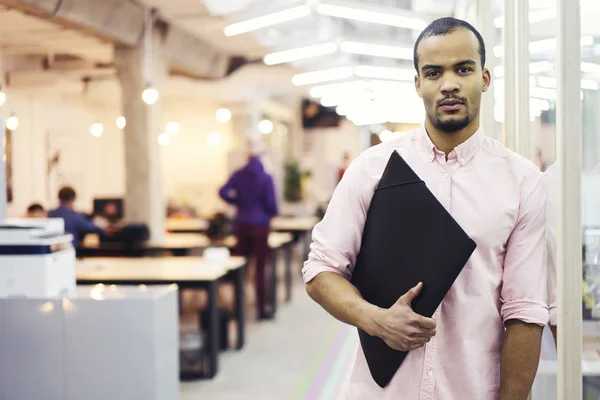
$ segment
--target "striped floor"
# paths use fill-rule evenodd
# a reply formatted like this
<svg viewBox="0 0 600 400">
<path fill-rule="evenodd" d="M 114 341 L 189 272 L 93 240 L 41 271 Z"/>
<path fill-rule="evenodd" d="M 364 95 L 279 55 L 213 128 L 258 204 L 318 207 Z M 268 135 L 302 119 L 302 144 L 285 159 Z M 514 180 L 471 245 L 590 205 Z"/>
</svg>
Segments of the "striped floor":
<svg viewBox="0 0 600 400">
<path fill-rule="evenodd" d="M 276 321 L 251 325 L 248 330 L 246 347 L 241 352 L 231 351 L 223 353 L 220 358 L 220 373 L 214 380 L 181 384 L 181 400 L 203 399 L 218 400 L 335 400 L 352 364 L 358 340 L 356 330 L 336 321 L 311 300 L 307 296 L 299 281 L 292 302 L 281 306 Z"/>
<path fill-rule="evenodd" d="M 323 341 L 323 345 L 315 356 L 315 361 L 316 367 L 310 370 L 304 383 L 299 391 L 299 395 L 294 399 L 301 400 L 331 400 L 336 398 L 350 370 L 355 354 L 357 342 L 356 331 L 347 326 L 341 326 L 335 334 Z"/>
</svg>

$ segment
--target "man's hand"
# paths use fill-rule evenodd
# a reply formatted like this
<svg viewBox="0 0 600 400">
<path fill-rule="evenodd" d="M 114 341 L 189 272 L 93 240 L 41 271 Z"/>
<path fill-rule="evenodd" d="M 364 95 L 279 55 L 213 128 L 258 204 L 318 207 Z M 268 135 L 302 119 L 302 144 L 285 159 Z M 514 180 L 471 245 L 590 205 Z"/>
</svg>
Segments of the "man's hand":
<svg viewBox="0 0 600 400">
<path fill-rule="evenodd" d="M 415 313 L 412 309 L 411 304 L 422 290 L 423 284 L 420 283 L 410 290 L 404 295 L 390 308 L 382 311 L 377 319 L 377 328 L 374 334 L 383 339 L 387 345 L 394 349 L 402 351 L 408 351 L 417 349 L 422 347 L 431 340 L 436 333 L 436 322 L 431 318 L 427 318 Z"/>
</svg>

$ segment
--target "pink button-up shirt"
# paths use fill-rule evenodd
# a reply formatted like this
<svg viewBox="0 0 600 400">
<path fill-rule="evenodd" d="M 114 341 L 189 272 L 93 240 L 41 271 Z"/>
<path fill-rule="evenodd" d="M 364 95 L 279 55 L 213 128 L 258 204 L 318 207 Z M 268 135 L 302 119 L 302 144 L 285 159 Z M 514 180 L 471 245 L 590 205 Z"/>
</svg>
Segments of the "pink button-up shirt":
<svg viewBox="0 0 600 400">
<path fill-rule="evenodd" d="M 546 218 L 544 183 L 540 172 L 533 164 L 484 135 L 481 129 L 465 142 L 455 148 L 447 157 L 436 149 L 422 126 L 420 129 L 366 150 L 352 163 L 335 191 L 323 220 L 314 229 L 310 255 L 303 268 L 304 281 L 308 282 L 322 272 L 333 272 L 350 279 L 360 246 L 363 229 L 371 199 L 391 153 L 396 149 L 438 199 L 477 244 L 477 248 L 432 318 L 437 322 L 437 335 L 423 348 L 411 351 L 389 385 L 382 389 L 372 379 L 362 350 L 359 346 L 349 382 L 342 398 L 356 400 L 497 400 L 500 380 L 500 357 L 505 320 L 516 319 L 543 326 L 548 322 L 548 307 L 546 303 L 545 228 Z"/>
<path fill-rule="evenodd" d="M 545 181 L 547 204 L 547 233 L 546 237 L 547 245 L 548 285 L 548 300 L 550 316 L 549 325 L 556 326 L 558 321 L 557 292 L 557 244 L 556 239 L 557 219 L 558 187 L 556 165 L 555 163 L 546 170 L 544 175 Z"/>
</svg>

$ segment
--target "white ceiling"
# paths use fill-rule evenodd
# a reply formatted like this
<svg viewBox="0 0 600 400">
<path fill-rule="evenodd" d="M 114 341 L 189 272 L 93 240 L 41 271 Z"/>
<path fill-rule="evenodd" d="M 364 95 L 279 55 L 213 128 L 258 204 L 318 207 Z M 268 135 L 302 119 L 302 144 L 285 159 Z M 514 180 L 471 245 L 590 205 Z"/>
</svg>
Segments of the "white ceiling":
<svg viewBox="0 0 600 400">
<path fill-rule="evenodd" d="M 8 9 L 0 5 L 0 46 L 3 55 L 39 55 L 68 54 L 80 56 L 91 61 L 107 63 L 112 61 L 113 56 L 112 49 L 112 44 L 104 42 L 99 39 L 72 29 L 65 28 L 36 17 L 30 16 L 18 11 Z"/>
<path fill-rule="evenodd" d="M 257 41 L 252 37 L 248 35 L 232 38 L 227 38 L 223 33 L 225 26 L 229 24 L 228 18 L 211 13 L 201 0 L 139 0 L 144 4 L 148 6 L 157 8 L 162 16 L 166 19 L 200 38 L 205 40 L 224 52 L 235 55 L 243 55 L 253 58 L 259 58 L 265 55 L 267 51 L 264 47 L 259 45 Z M 230 6 L 238 3 L 244 6 L 248 0 L 216 0 Z M 223 10 L 239 9 L 238 8 L 223 7 Z"/>
<path fill-rule="evenodd" d="M 156 0 L 137 0 L 149 6 L 157 8 L 162 17 L 230 54 L 242 55 L 251 60 L 259 60 L 270 51 L 295 47 L 311 42 L 336 39 L 341 37 L 376 42 L 388 42 L 400 46 L 411 46 L 417 33 L 409 30 L 311 15 L 300 20 L 233 37 L 226 37 L 222 31 L 228 24 L 267 12 L 299 0 L 203 0 Z M 118 86 L 111 70 L 93 70 L 93 63 L 111 63 L 113 58 L 112 44 L 78 31 L 65 28 L 32 16 L 0 6 L 0 44 L 6 69 L 21 71 L 13 75 L 13 82 L 22 88 L 51 87 L 55 90 L 61 87 L 70 94 L 82 93 L 87 86 L 86 95 L 98 100 L 118 97 Z M 202 97 L 224 102 L 237 102 L 289 93 L 304 93 L 291 85 L 291 77 L 298 72 L 358 62 L 354 57 L 343 57 L 338 53 L 331 57 L 318 58 L 308 63 L 270 67 L 258 63 L 246 66 L 224 80 L 193 82 L 185 78 L 171 78 L 164 96 Z M 472 13 L 474 0 L 352 0 L 407 9 L 436 16 L 453 14 L 453 10 Z M 71 55 L 82 58 L 90 64 L 60 62 L 60 67 L 53 71 L 41 71 L 41 59 Z M 582 20 L 582 33 L 600 36 L 600 25 L 596 22 L 600 13 L 600 6 L 595 10 L 584 13 Z M 530 25 L 532 40 L 556 36 L 556 20 Z M 390 66 L 410 66 L 410 61 L 392 61 L 388 59 L 360 57 L 359 62 Z M 501 15 L 502 0 L 493 0 L 492 8 L 495 15 Z M 95 76 L 99 79 L 86 86 L 81 81 L 81 75 Z M 600 57 L 590 54 L 587 61 L 595 61 Z M 538 55 L 541 59 L 553 57 L 550 53 Z M 598 0 L 582 0 L 592 5 Z"/>
</svg>

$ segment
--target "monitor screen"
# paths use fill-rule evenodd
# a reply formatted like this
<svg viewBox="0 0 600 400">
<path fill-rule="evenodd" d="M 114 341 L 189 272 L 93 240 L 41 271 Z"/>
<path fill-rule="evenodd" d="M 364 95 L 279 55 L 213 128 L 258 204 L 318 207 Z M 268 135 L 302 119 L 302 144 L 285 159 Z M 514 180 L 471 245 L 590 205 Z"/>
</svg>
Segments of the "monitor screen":
<svg viewBox="0 0 600 400">
<path fill-rule="evenodd" d="M 98 198 L 93 200 L 93 216 L 107 216 L 107 214 L 118 219 L 122 219 L 124 215 L 124 202 L 122 198 Z"/>
<path fill-rule="evenodd" d="M 341 121 L 341 117 L 336 113 L 335 108 L 327 108 L 318 103 L 305 98 L 302 103 L 302 108 L 303 128 L 307 129 L 316 128 L 338 127 Z"/>
</svg>

